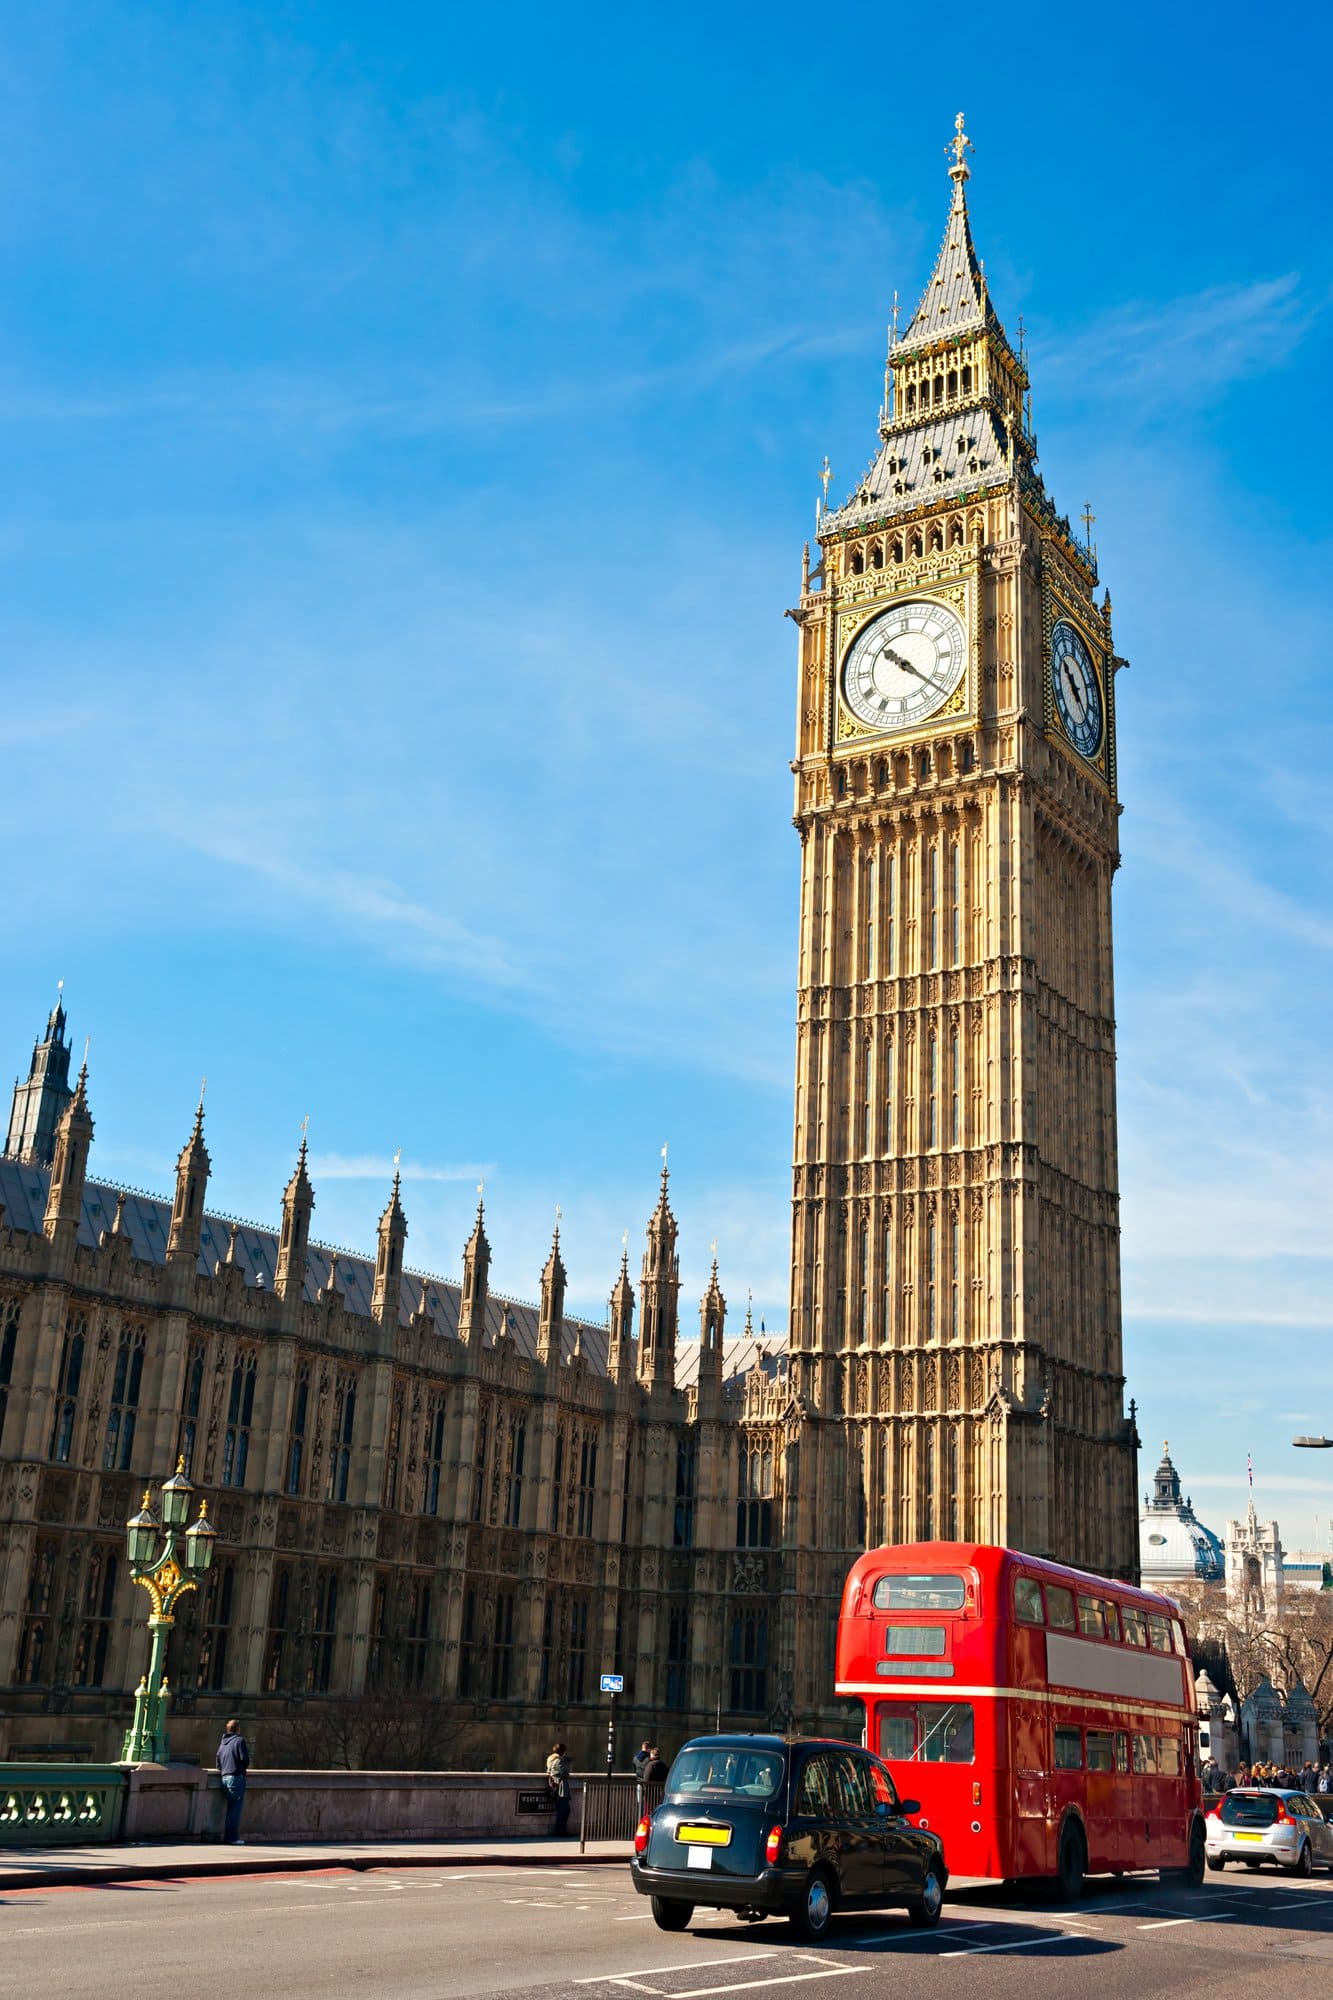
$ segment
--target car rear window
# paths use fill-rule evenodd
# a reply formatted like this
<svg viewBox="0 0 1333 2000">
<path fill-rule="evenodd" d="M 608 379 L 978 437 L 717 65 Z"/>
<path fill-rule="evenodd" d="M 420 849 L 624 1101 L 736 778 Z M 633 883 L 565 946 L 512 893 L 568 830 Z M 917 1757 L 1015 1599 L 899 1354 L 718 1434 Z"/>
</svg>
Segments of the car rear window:
<svg viewBox="0 0 1333 2000">
<path fill-rule="evenodd" d="M 1249 1795 L 1233 1792 L 1224 1797 L 1218 1815 L 1224 1824 L 1252 1828 L 1269 1828 L 1277 1821 L 1278 1802 L 1274 1797 L 1266 1795 Z"/>
<path fill-rule="evenodd" d="M 875 1584 L 872 1601 L 875 1609 L 883 1610 L 944 1611 L 961 1609 L 965 1601 L 965 1585 L 963 1579 L 957 1576 L 921 1574 L 881 1577 Z"/>
<path fill-rule="evenodd" d="M 671 1768 L 667 1787 L 669 1795 L 703 1799 L 734 1798 L 771 1799 L 781 1787 L 786 1764 L 782 1752 L 697 1745 L 685 1747 L 677 1756 Z"/>
</svg>

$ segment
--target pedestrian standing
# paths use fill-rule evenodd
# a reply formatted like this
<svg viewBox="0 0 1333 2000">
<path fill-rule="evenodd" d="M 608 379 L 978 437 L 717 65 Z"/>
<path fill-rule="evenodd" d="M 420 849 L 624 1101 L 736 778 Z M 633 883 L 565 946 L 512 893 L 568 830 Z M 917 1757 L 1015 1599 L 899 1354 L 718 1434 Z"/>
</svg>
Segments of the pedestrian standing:
<svg viewBox="0 0 1333 2000">
<path fill-rule="evenodd" d="M 571 1762 L 566 1753 L 565 1743 L 556 1741 L 546 1763 L 547 1786 L 555 1798 L 555 1813 L 554 1836 L 558 1838 L 566 1837 L 571 1806 L 571 1791 L 570 1784 Z"/>
<path fill-rule="evenodd" d="M 240 1730 L 239 1720 L 227 1720 L 217 1752 L 216 1761 L 226 1805 L 222 1840 L 228 1844 L 245 1844 L 239 1834 L 239 1829 L 250 1761 L 248 1745 Z"/>
<path fill-rule="evenodd" d="M 633 1760 L 633 1766 L 636 1778 L 641 1782 L 644 1776 L 644 1771 L 653 1754 L 653 1749 L 650 1743 L 645 1739 L 639 1751 L 635 1753 Z"/>
<path fill-rule="evenodd" d="M 668 1774 L 668 1767 L 656 1745 L 651 1748 L 649 1759 L 643 1770 L 643 1780 L 644 1784 L 657 1783 L 664 1783 Z"/>
</svg>

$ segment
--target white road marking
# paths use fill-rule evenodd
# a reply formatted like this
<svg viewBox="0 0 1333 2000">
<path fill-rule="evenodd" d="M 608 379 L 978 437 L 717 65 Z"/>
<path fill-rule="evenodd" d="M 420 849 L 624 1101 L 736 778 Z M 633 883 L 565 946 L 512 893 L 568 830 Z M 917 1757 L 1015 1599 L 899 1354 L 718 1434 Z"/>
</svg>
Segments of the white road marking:
<svg viewBox="0 0 1333 2000">
<path fill-rule="evenodd" d="M 1062 1931 L 1003 1943 L 965 1948 L 939 1954 L 943 1958 L 990 1953 L 996 1953 L 1025 1948 L 1034 1948 L 1066 1939 L 1067 1934 Z"/>
<path fill-rule="evenodd" d="M 1140 1924 L 1135 1927 L 1143 1931 L 1201 1923 L 1230 1920 L 1233 1912 L 1221 1912 L 1216 1915 L 1176 1917 Z"/>
<path fill-rule="evenodd" d="M 671 1964 L 648 1968 L 638 1968 L 624 1975 L 601 1975 L 575 1980 L 572 1984 L 603 1984 L 609 1981 L 629 1980 L 650 1977 L 665 1973 L 715 1965 L 731 1964 L 777 1957 L 777 1953 L 772 1950 L 730 1955 L 720 1958 L 700 1961 L 696 1960 L 677 1961 Z"/>
<path fill-rule="evenodd" d="M 631 1915 L 618 1917 L 614 1920 L 620 1922 L 629 1921 L 646 1921 L 650 1919 L 652 1915 L 652 1911 L 643 1911 L 641 1912 L 636 1912 Z"/>
<path fill-rule="evenodd" d="M 863 1972 L 864 1968 L 849 1965 L 771 1978 L 732 1982 L 723 1985 L 685 1990 L 670 1995 L 668 2000 L 702 2000 L 702 1996 L 717 1995 L 835 1976 L 848 1976 Z"/>
</svg>

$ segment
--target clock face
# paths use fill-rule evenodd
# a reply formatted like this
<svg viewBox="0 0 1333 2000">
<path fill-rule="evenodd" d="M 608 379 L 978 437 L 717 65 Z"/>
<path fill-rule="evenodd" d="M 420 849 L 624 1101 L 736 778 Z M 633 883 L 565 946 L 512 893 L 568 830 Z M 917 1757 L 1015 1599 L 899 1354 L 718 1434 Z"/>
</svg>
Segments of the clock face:
<svg viewBox="0 0 1333 2000">
<path fill-rule="evenodd" d="M 918 600 L 898 603 L 871 621 L 857 636 L 846 658 L 843 673 L 843 699 L 853 715 L 872 728 L 888 731 L 913 727 L 935 713 L 958 687 L 966 668 L 966 636 L 963 624 L 952 610 L 935 602 Z"/>
<path fill-rule="evenodd" d="M 1068 621 L 1060 620 L 1053 627 L 1051 642 L 1051 676 L 1053 696 L 1065 733 L 1073 747 L 1086 757 L 1094 757 L 1100 745 L 1103 731 L 1103 706 L 1100 686 L 1089 650 L 1079 632 Z"/>
</svg>

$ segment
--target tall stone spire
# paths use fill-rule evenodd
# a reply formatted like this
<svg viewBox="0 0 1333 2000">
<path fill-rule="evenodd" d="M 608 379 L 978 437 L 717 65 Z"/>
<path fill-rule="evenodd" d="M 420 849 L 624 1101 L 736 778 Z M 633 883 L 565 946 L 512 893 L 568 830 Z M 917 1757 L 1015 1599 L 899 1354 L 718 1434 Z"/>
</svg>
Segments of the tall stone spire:
<svg viewBox="0 0 1333 2000">
<path fill-rule="evenodd" d="M 675 1379 L 675 1354 L 678 1325 L 679 1261 L 676 1251 L 677 1225 L 668 1199 L 669 1171 L 664 1146 L 659 1199 L 647 1225 L 647 1245 L 643 1261 L 641 1281 L 641 1323 L 638 1347 L 638 1378 L 645 1386 L 673 1388 Z"/>
<path fill-rule="evenodd" d="M 723 1350 L 726 1302 L 720 1288 L 715 1244 L 709 1285 L 700 1303 L 700 1341 L 699 1382 L 701 1394 L 720 1391 L 723 1372 Z"/>
<path fill-rule="evenodd" d="M 203 1122 L 204 1094 L 202 1086 L 194 1125 L 178 1159 L 175 1196 L 166 1252 L 167 1263 L 196 1263 L 199 1257 L 206 1192 L 211 1163 L 204 1139 Z"/>
<path fill-rule="evenodd" d="M 87 1063 L 85 1058 L 72 1096 L 63 1111 L 56 1128 L 51 1178 L 43 1231 L 53 1243 L 65 1242 L 71 1249 L 79 1226 L 89 1153 L 94 1129 L 87 1101 Z"/>
<path fill-rule="evenodd" d="M 989 319 L 996 324 L 989 302 L 984 273 L 973 244 L 964 188 L 970 175 L 965 156 L 973 148 L 963 129 L 963 113 L 955 121 L 956 137 L 945 150 L 954 157 L 949 172 L 953 190 L 947 225 L 937 258 L 916 312 L 894 350 L 898 351 L 981 328 Z"/>
<path fill-rule="evenodd" d="M 396 1325 L 397 1320 L 404 1248 L 407 1235 L 407 1222 L 400 1200 L 400 1172 L 396 1161 L 390 1198 L 379 1220 L 376 1266 L 372 1297 L 372 1314 L 382 1324 Z"/>
<path fill-rule="evenodd" d="M 612 1379 L 617 1382 L 628 1379 L 632 1368 L 632 1333 L 635 1308 L 635 1296 L 628 1270 L 627 1236 L 622 1251 L 620 1271 L 610 1297 L 609 1310 L 608 1371 Z"/>
<path fill-rule="evenodd" d="M 549 1363 L 560 1359 L 567 1273 L 560 1255 L 559 1228 L 560 1211 L 558 1210 L 551 1250 L 541 1276 L 540 1308 L 537 1353 L 539 1361 Z"/>
<path fill-rule="evenodd" d="M 15 1080 L 5 1154 L 47 1166 L 53 1162 L 57 1125 L 73 1094 L 68 1082 L 71 1048 L 65 1037 L 66 1020 L 62 982 L 58 985 L 57 1000 L 49 1015 L 44 1038 L 34 1044 L 27 1080 Z"/>
<path fill-rule="evenodd" d="M 284 1191 L 282 1206 L 282 1223 L 275 1277 L 275 1288 L 285 1302 L 290 1297 L 299 1301 L 304 1285 L 307 1252 L 314 1199 L 313 1191 L 307 1172 L 307 1139 L 303 1131 L 296 1167 Z"/>
<path fill-rule="evenodd" d="M 484 1343 L 488 1288 L 490 1249 L 484 1226 L 484 1188 L 479 1186 L 477 1210 L 473 1230 L 464 1250 L 463 1276 L 460 1300 L 459 1333 L 462 1340 L 476 1350 Z"/>
</svg>

